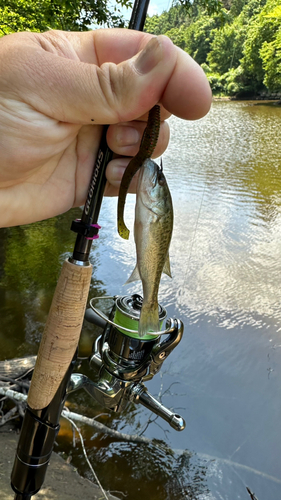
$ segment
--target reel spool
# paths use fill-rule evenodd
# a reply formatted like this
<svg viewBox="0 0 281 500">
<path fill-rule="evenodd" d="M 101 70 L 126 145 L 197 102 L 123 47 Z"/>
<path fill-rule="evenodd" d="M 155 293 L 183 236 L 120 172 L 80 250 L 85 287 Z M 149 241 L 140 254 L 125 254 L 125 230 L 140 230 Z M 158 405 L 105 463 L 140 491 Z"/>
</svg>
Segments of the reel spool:
<svg viewBox="0 0 281 500">
<path fill-rule="evenodd" d="M 122 333 L 130 337 L 145 340 L 150 340 L 164 334 L 170 333 L 170 328 L 154 332 L 150 331 L 143 337 L 139 337 L 138 328 L 138 324 L 143 300 L 141 296 L 137 294 L 133 294 L 132 296 L 113 296 L 95 297 L 90 300 L 90 306 L 93 311 L 96 314 L 107 323 L 116 328 Z M 107 299 L 112 299 L 114 303 L 113 309 L 114 313 L 114 317 L 113 321 L 93 305 L 94 302 L 98 300 L 104 300 Z M 158 305 L 160 328 L 161 328 L 164 320 L 168 316 L 166 311 L 160 304 Z M 112 317 L 112 311 L 110 315 Z"/>
<path fill-rule="evenodd" d="M 153 397 L 147 390 L 143 382 L 150 380 L 157 374 L 165 360 L 182 339 L 184 327 L 180 319 L 166 319 L 166 329 L 156 332 L 148 332 L 142 339 L 138 333 L 138 326 L 142 303 L 142 297 L 136 294 L 130 296 L 111 296 L 97 297 L 90 300 L 91 309 L 86 310 L 85 319 L 104 330 L 96 339 L 93 346 L 93 352 L 89 360 L 91 369 L 98 370 L 98 381 L 94 382 L 84 375 L 78 374 L 73 374 L 68 392 L 83 388 L 103 407 L 115 412 L 124 411 L 130 403 L 135 402 L 144 406 L 165 420 L 177 431 L 182 431 L 185 427 L 184 419 L 179 415 L 168 409 Z M 92 305 L 96 300 L 113 300 L 113 305 L 108 316 Z M 159 321 L 162 325 L 167 316 L 167 311 L 159 305 Z"/>
</svg>

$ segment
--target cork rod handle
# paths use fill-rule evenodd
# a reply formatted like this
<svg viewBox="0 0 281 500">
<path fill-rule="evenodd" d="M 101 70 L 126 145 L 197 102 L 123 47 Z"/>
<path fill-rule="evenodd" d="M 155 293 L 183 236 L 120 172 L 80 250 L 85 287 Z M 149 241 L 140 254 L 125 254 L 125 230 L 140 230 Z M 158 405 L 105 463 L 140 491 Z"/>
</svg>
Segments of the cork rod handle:
<svg viewBox="0 0 281 500">
<path fill-rule="evenodd" d="M 80 266 L 72 263 L 66 260 L 63 265 L 61 273 L 57 285 L 40 345 L 35 367 L 28 396 L 28 404 L 32 409 L 37 410 L 45 408 L 52 400 L 74 356 L 78 344 L 87 301 L 92 273 L 92 265 L 84 266 Z"/>
</svg>

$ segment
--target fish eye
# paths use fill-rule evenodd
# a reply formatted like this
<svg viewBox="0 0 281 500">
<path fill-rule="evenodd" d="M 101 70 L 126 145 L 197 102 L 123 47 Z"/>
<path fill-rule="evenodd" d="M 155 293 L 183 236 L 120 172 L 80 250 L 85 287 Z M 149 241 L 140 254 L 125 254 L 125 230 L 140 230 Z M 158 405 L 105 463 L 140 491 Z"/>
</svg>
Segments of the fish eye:
<svg viewBox="0 0 281 500">
<path fill-rule="evenodd" d="M 160 169 L 158 172 L 158 181 L 161 186 L 165 184 L 165 177 L 162 171 Z"/>
</svg>

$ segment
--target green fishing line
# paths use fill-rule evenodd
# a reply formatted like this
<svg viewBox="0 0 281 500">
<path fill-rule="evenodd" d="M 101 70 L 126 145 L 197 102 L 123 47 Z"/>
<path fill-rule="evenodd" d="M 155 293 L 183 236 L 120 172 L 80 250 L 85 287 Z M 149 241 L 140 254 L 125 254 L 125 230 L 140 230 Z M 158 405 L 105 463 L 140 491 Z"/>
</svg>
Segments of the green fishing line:
<svg viewBox="0 0 281 500">
<path fill-rule="evenodd" d="M 124 330 L 118 328 L 119 331 L 124 334 L 132 338 L 140 339 L 139 338 L 140 338 L 138 332 L 138 321 L 126 315 L 121 311 L 117 308 L 116 309 L 116 310 L 114 318 L 114 323 L 128 329 L 137 331 L 136 332 L 136 333 L 127 332 Z M 153 335 L 149 335 L 149 333 L 147 334 L 141 338 L 141 340 L 149 340 L 157 338 Z"/>
</svg>

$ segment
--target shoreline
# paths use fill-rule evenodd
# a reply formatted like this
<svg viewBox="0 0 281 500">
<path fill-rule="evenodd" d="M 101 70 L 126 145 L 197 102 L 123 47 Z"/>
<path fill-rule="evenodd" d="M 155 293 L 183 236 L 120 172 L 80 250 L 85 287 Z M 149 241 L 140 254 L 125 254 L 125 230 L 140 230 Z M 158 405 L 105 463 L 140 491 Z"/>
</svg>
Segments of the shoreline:
<svg viewBox="0 0 281 500">
<path fill-rule="evenodd" d="M 81 477 L 73 466 L 66 463 L 62 457 L 53 452 L 44 483 L 40 491 L 34 496 L 34 500 L 72 500 L 75 498 L 97 500 L 101 500 L 105 498 L 102 492 L 98 486 L 87 479 Z M 0 448 L 0 484 L 1 500 L 14 500 L 14 494 L 10 485 L 10 476 L 13 465 L 15 453 L 19 435 L 15 430 L 10 429 L 8 424 L 1 429 L 0 434 L 1 445 Z M 118 498 L 106 492 L 109 500 L 119 500 Z"/>
<path fill-rule="evenodd" d="M 227 102 L 231 101 L 234 102 L 240 102 L 249 101 L 258 104 L 267 104 L 279 106 L 281 105 L 281 98 L 255 96 L 244 98 L 239 98 L 227 96 L 213 96 L 211 101 L 223 101 Z"/>
</svg>

